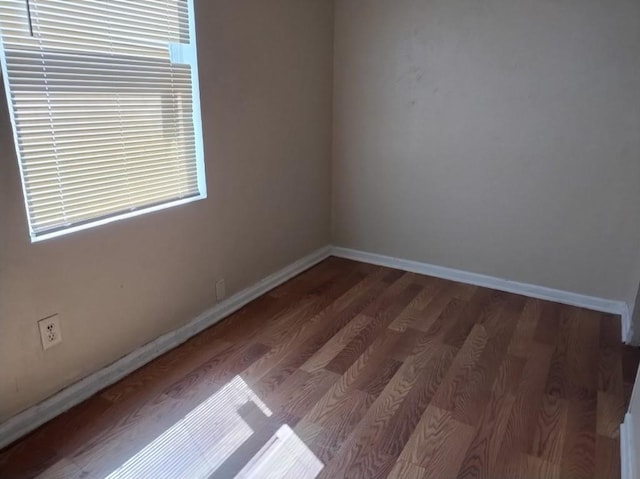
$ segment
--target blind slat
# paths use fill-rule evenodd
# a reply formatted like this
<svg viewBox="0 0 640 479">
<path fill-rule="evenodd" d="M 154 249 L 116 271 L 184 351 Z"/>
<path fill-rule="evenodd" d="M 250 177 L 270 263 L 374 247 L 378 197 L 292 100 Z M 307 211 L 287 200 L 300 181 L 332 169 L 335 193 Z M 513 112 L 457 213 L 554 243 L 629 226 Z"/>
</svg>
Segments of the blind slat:
<svg viewBox="0 0 640 479">
<path fill-rule="evenodd" d="M 94 192 L 82 194 L 78 191 L 76 195 L 71 195 L 68 202 L 59 206 L 65 209 L 75 206 L 80 206 L 88 200 L 94 199 L 108 199 L 116 196 L 123 197 L 130 197 L 133 193 L 129 189 L 139 187 L 145 179 L 133 178 L 128 180 L 126 186 L 120 186 L 107 183 L 102 183 L 94 185 Z M 182 188 L 182 185 L 188 184 L 195 181 L 195 174 L 190 175 L 185 175 L 181 178 L 177 180 L 169 175 L 158 175 L 153 186 L 146 188 L 137 188 L 136 191 L 147 191 L 156 188 L 164 188 L 173 186 Z M 43 199 L 51 199 L 55 198 L 55 192 L 53 192 Z M 38 211 L 47 211 L 44 207 Z"/>
<path fill-rule="evenodd" d="M 117 173 L 122 173 L 123 168 L 129 176 L 143 175 L 147 173 L 151 174 L 155 171 L 165 170 L 168 171 L 174 171 L 178 168 L 184 168 L 182 165 L 171 162 L 162 163 L 147 161 L 143 162 L 131 163 L 127 160 L 126 163 L 120 165 L 116 168 L 109 164 L 91 168 L 65 169 L 61 169 L 42 171 L 35 174 L 29 171 L 30 187 L 35 189 L 39 186 L 49 187 L 51 176 L 56 176 L 64 182 L 66 186 L 76 183 L 80 186 L 84 185 L 86 180 L 86 176 L 90 175 L 94 180 L 99 181 L 101 177 L 108 177 Z"/>
<path fill-rule="evenodd" d="M 100 218 L 109 214 L 121 212 L 125 208 L 133 210 L 151 205 L 155 205 L 162 201 L 167 202 L 185 198 L 194 195 L 186 194 L 181 194 L 179 189 L 175 188 L 168 188 L 165 186 L 159 186 L 148 192 L 136 194 L 127 197 L 127 202 L 120 199 L 113 199 L 101 200 L 93 204 L 86 204 L 81 208 L 73 208 L 68 211 L 64 210 L 50 215 L 41 216 L 40 224 L 45 225 L 47 229 L 40 227 L 38 231 L 46 231 L 52 229 L 54 224 L 60 224 L 58 217 L 62 216 L 66 219 L 61 225 L 67 227 L 71 226 L 80 221 L 91 219 Z M 135 206 L 128 207 L 133 202 L 130 200 L 135 200 Z"/>
</svg>

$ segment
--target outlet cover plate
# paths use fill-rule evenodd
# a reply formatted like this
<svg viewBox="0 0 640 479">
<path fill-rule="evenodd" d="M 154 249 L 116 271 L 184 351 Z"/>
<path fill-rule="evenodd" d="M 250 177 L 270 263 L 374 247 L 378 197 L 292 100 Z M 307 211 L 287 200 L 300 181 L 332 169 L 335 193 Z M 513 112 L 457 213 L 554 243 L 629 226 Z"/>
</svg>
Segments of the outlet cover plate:
<svg viewBox="0 0 640 479">
<path fill-rule="evenodd" d="M 59 314 L 54 315 L 38 321 L 38 324 L 43 350 L 46 350 L 62 342 L 62 335 Z"/>
</svg>

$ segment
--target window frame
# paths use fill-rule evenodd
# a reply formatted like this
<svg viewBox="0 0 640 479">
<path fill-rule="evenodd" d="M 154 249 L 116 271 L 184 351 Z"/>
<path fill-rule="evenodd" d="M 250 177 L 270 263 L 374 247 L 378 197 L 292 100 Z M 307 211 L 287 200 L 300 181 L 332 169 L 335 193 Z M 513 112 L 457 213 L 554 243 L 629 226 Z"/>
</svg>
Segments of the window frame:
<svg viewBox="0 0 640 479">
<path fill-rule="evenodd" d="M 6 58 L 0 37 L 0 48 L 2 52 L 0 56 L 0 72 L 4 78 L 4 89 L 11 122 L 15 153 L 19 169 L 23 200 L 29 235 L 31 243 L 40 242 L 115 222 L 124 220 L 206 199 L 207 193 L 200 96 L 194 0 L 186 0 L 188 5 L 189 41 L 189 48 L 181 48 L 177 53 L 183 58 L 181 62 L 190 64 L 192 95 L 192 114 L 193 122 L 198 193 L 188 197 L 165 201 L 161 203 L 103 216 L 62 227 L 46 232 L 37 233 L 33 230 L 28 201 L 27 190 L 19 146 L 18 134 L 10 88 Z M 173 49 L 174 45 L 167 45 L 170 56 L 174 53 Z"/>
</svg>

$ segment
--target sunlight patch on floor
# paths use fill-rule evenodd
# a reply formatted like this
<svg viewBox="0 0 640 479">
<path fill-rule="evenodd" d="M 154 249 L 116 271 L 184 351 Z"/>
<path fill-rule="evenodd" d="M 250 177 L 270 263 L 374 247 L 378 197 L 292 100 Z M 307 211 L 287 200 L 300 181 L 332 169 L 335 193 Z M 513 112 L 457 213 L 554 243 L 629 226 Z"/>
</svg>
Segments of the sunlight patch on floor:
<svg viewBox="0 0 640 479">
<path fill-rule="evenodd" d="M 104 479 L 184 478 L 192 479 L 209 478 L 255 433 L 241 416 L 239 410 L 251 403 L 264 419 L 271 417 L 273 413 L 256 395 L 240 377 L 236 377 L 194 409 L 115 470 Z M 287 478 L 314 479 L 324 466 L 287 424 L 283 424 L 235 477 L 242 478 L 259 478 L 280 479 Z"/>
</svg>

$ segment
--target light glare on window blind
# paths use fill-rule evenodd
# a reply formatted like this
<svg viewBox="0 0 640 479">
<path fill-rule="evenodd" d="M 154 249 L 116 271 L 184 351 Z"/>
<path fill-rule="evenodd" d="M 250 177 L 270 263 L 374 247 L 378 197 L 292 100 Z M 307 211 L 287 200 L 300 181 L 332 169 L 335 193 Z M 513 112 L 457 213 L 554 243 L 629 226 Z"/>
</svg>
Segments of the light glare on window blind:
<svg viewBox="0 0 640 479">
<path fill-rule="evenodd" d="M 5 84 L 10 104 L 32 238 L 37 238 L 75 226 L 204 195 L 204 186 L 194 38 L 190 22 L 192 4 L 187 0 L 30 0 L 28 7 L 25 0 L 3 0 L 0 4 L 0 27 Z"/>
</svg>

